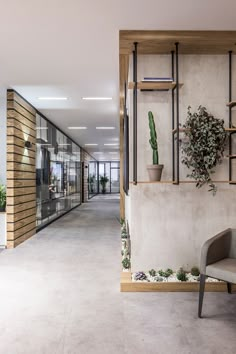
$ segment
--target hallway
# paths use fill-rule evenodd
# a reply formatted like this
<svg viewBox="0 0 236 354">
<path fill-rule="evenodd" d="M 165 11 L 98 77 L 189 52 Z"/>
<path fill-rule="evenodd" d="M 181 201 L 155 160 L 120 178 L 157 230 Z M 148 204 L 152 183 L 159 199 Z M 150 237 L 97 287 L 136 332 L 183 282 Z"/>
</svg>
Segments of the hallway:
<svg viewBox="0 0 236 354">
<path fill-rule="evenodd" d="M 0 354 L 159 354 L 232 353 L 236 351 L 235 331 L 236 327 L 236 295 L 208 293 L 205 298 L 204 314 L 209 317 L 202 320 L 197 319 L 197 294 L 187 293 L 119 293 L 120 267 L 120 243 L 119 200 L 112 196 L 107 197 L 100 196 L 79 207 L 46 228 L 17 248 L 0 252 Z"/>
</svg>

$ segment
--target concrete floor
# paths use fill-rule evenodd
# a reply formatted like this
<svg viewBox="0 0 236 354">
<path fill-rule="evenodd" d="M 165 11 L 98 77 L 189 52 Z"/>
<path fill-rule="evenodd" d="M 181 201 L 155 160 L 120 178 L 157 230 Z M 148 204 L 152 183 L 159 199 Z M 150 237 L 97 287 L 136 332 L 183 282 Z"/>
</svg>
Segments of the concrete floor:
<svg viewBox="0 0 236 354">
<path fill-rule="evenodd" d="M 203 312 L 206 318 L 199 320 L 197 316 L 197 293 L 119 293 L 120 259 L 120 233 L 118 200 L 112 197 L 108 199 L 95 197 L 88 203 L 76 209 L 69 214 L 52 224 L 32 238 L 15 249 L 1 252 L 0 257 L 0 354 L 153 354 L 212 354 L 236 354 L 236 295 L 206 293 Z"/>
</svg>

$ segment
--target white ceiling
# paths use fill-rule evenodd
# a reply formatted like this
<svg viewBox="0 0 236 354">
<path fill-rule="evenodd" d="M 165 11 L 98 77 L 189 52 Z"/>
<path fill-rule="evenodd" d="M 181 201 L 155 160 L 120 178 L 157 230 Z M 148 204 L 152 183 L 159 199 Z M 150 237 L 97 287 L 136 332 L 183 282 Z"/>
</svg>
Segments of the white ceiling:
<svg viewBox="0 0 236 354">
<path fill-rule="evenodd" d="M 90 152 L 104 152 L 104 154 L 95 154 L 94 156 L 107 159 L 117 155 L 108 152 L 118 151 L 118 147 L 105 147 L 103 143 L 118 143 L 119 139 L 119 29 L 143 30 L 147 29 L 160 30 L 236 30 L 235 16 L 236 12 L 236 0 L 167 0 L 163 1 L 153 0 L 95 0 L 91 1 L 71 0 L 13 0 L 9 1 L 0 0 L 0 87 L 14 88 L 38 109 L 83 147 L 87 143 L 97 143 L 98 147 L 86 148 Z M 111 96 L 113 101 L 82 101 L 82 96 Z M 38 101 L 39 96 L 68 96 L 68 101 Z M 111 131 L 96 131 L 95 126 L 113 126 L 117 129 Z M 88 130 L 76 131 L 68 130 L 67 126 L 87 126 Z"/>
</svg>

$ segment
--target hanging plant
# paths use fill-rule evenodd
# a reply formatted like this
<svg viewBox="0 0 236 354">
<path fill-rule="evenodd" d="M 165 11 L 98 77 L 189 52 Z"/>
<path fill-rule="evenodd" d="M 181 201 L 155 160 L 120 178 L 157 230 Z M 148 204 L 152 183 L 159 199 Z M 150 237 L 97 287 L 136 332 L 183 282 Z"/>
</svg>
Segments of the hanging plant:
<svg viewBox="0 0 236 354">
<path fill-rule="evenodd" d="M 227 135 L 224 128 L 224 120 L 216 118 L 212 115 L 208 113 L 205 107 L 199 106 L 197 112 L 191 113 L 191 108 L 189 105 L 188 110 L 187 119 L 183 127 L 185 130 L 185 137 L 181 143 L 181 149 L 183 154 L 182 163 L 186 165 L 192 172 L 186 176 L 196 180 L 196 187 L 199 188 L 206 184 L 208 184 L 210 188 L 209 190 L 215 195 L 217 189 L 215 184 L 211 181 L 211 174 L 215 172 L 213 169 L 222 162 L 223 153 L 225 146 Z"/>
</svg>

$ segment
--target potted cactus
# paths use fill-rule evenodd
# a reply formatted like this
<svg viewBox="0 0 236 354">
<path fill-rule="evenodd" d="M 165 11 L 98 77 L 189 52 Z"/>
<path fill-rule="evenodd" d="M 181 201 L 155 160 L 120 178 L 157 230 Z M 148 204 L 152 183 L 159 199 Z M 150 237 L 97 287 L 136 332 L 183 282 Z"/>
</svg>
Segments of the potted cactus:
<svg viewBox="0 0 236 354">
<path fill-rule="evenodd" d="M 153 114 L 150 110 L 148 113 L 149 124 L 150 134 L 150 138 L 149 142 L 153 151 L 153 164 L 151 165 L 147 165 L 147 168 L 149 176 L 149 180 L 152 181 L 160 181 L 162 172 L 164 166 L 159 164 L 158 145 L 157 141 L 157 137 L 154 119 Z"/>
</svg>

